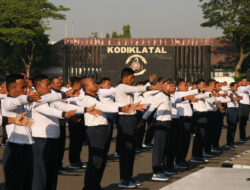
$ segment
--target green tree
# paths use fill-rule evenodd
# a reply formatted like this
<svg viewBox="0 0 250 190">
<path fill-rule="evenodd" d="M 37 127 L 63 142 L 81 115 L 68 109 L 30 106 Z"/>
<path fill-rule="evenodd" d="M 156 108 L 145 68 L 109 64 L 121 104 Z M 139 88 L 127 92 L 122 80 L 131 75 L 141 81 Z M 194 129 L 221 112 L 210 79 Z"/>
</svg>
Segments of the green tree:
<svg viewBox="0 0 250 190">
<path fill-rule="evenodd" d="M 112 32 L 112 38 L 118 38 L 117 32 L 113 31 L 115 32 Z"/>
<path fill-rule="evenodd" d="M 123 25 L 123 27 L 122 32 L 123 30 L 122 34 L 118 34 L 116 31 L 112 32 L 111 38 L 131 38 L 131 34 L 130 30 L 131 28 L 129 24 L 127 25 Z M 108 32 L 106 35 L 106 38 L 110 38 L 110 34 Z"/>
<path fill-rule="evenodd" d="M 108 33 L 106 33 L 106 37 L 104 38 L 110 38 L 110 34 Z"/>
<path fill-rule="evenodd" d="M 250 54 L 250 1 L 248 0 L 200 0 L 202 3 L 201 7 L 203 12 L 203 17 L 206 21 L 201 24 L 202 27 L 214 27 L 222 29 L 225 37 L 229 39 L 234 43 L 238 50 L 239 57 L 238 62 L 235 68 L 236 76 L 237 78 L 240 74 L 240 70 L 242 65 L 244 61 Z"/>
<path fill-rule="evenodd" d="M 35 56 L 40 53 L 38 50 L 44 49 L 44 41 L 48 40 L 47 34 L 45 36 L 45 31 L 49 29 L 49 24 L 48 19 L 54 19 L 58 20 L 65 19 L 65 15 L 60 12 L 65 11 L 70 9 L 60 6 L 56 6 L 52 3 L 47 0 L 0 0 L 0 40 L 1 46 L 7 45 L 10 47 L 12 54 L 8 56 L 15 56 L 19 62 L 20 60 L 24 65 L 27 76 L 29 77 L 32 64 L 34 64 L 36 59 Z"/>
<path fill-rule="evenodd" d="M 130 25 L 128 24 L 129 25 L 124 25 L 123 28 L 123 35 L 122 33 L 121 38 L 131 38 Z"/>
</svg>

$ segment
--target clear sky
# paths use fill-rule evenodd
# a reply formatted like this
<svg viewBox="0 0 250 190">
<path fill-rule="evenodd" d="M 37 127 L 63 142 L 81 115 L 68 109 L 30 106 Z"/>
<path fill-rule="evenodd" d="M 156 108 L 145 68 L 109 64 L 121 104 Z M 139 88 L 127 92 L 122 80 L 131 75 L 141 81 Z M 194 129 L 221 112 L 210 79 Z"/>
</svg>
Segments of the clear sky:
<svg viewBox="0 0 250 190">
<path fill-rule="evenodd" d="M 89 37 L 92 32 L 98 32 L 99 37 L 105 37 L 106 33 L 112 33 L 113 30 L 121 33 L 123 24 L 131 24 L 131 29 L 132 37 L 141 38 L 146 38 L 161 37 L 165 38 L 180 37 L 180 38 L 187 37 L 194 37 L 198 38 L 211 37 L 217 37 L 222 35 L 222 31 L 214 28 L 202 28 L 200 25 L 203 21 L 199 0 L 49 0 L 57 5 L 62 5 L 71 9 L 72 10 L 66 12 L 67 18 L 65 21 L 50 21 L 51 30 L 47 32 L 50 36 L 50 41 L 57 41 L 62 39 L 65 37 Z"/>
</svg>

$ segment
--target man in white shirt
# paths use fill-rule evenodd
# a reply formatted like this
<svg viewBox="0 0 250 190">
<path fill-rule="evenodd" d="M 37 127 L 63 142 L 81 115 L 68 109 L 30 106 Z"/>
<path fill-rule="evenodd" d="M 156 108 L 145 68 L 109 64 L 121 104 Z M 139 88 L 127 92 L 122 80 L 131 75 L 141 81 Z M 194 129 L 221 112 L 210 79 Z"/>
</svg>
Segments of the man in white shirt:
<svg viewBox="0 0 250 190">
<path fill-rule="evenodd" d="M 220 153 L 223 149 L 219 146 L 219 142 L 221 134 L 223 124 L 223 120 L 226 109 L 224 105 L 229 101 L 229 99 L 226 92 L 222 90 L 221 89 L 221 84 L 218 82 L 216 82 L 215 85 L 215 93 L 218 93 L 218 97 L 216 97 L 216 101 L 220 103 L 217 105 L 216 118 L 216 125 L 214 125 L 213 135 L 212 142 L 213 149 L 212 151 L 216 153 Z"/>
<path fill-rule="evenodd" d="M 225 80 L 222 84 L 221 82 L 222 87 L 221 85 L 221 90 L 226 91 L 230 90 L 229 89 L 229 87 L 226 81 Z"/>
<path fill-rule="evenodd" d="M 155 118 L 152 116 L 155 114 L 152 114 L 151 117 L 148 118 L 147 123 L 147 128 L 145 133 L 145 137 L 143 145 L 143 147 L 147 148 L 151 148 L 153 147 L 152 140 L 153 142 L 154 132 L 154 126 Z M 149 79 L 149 83 L 152 84 L 156 81 L 156 74 L 152 74 L 154 75 L 150 75 Z M 157 82 L 158 83 L 162 83 L 166 82 L 166 79 L 163 77 L 158 77 Z M 147 92 L 143 93 L 146 94 L 150 96 L 156 93 L 154 92 Z M 147 99 L 146 95 L 145 98 L 146 99 Z M 169 78 L 168 81 L 170 80 Z"/>
<path fill-rule="evenodd" d="M 164 169 L 162 166 L 167 155 L 168 142 L 170 127 L 171 129 L 171 122 L 172 118 L 171 114 L 171 107 L 170 94 L 174 93 L 176 88 L 176 86 L 172 84 L 164 83 L 162 91 L 155 95 L 149 108 L 144 114 L 143 116 L 143 120 L 146 121 L 149 116 L 156 110 L 155 114 L 156 116 L 156 123 L 154 129 L 154 148 L 153 152 L 152 165 L 153 173 L 152 180 L 157 181 L 165 181 L 170 180 L 168 176 L 164 174 Z"/>
<path fill-rule="evenodd" d="M 7 97 L 7 94 L 8 92 L 6 88 L 6 81 L 4 80 L 0 80 L 0 106 L 1 104 L 1 100 Z M 6 143 L 7 137 L 6 128 L 3 124 L 2 126 L 2 142 L 1 147 L 6 147 Z"/>
<path fill-rule="evenodd" d="M 232 82 L 230 85 L 230 91 L 229 89 L 228 95 L 231 101 L 230 100 L 227 104 L 227 125 L 228 123 L 227 132 L 227 142 L 226 147 L 231 148 L 233 148 L 237 146 L 234 144 L 234 140 L 235 134 L 237 128 L 237 124 L 239 121 L 239 102 L 242 98 L 242 97 L 237 95 L 237 93 L 238 87 L 236 82 Z"/>
<path fill-rule="evenodd" d="M 58 156 L 58 168 L 59 168 L 58 172 L 62 173 L 67 171 L 63 168 L 63 160 L 65 147 L 66 139 L 66 120 L 64 119 L 59 119 L 60 127 L 60 135 L 58 141 L 59 141 L 58 150 L 59 151 Z M 53 93 L 57 93 L 61 92 L 62 86 L 62 80 L 57 76 L 55 76 L 51 78 L 51 92 Z M 65 90 L 64 92 L 66 92 Z"/>
<path fill-rule="evenodd" d="M 101 189 L 100 185 L 103 174 L 105 168 L 108 148 L 109 144 L 108 129 L 108 123 L 107 116 L 104 114 L 98 117 L 93 116 L 88 113 L 84 114 L 85 122 L 86 127 L 87 141 L 89 148 L 89 158 L 85 176 L 84 190 L 97 189 Z M 87 106 L 95 104 L 97 109 L 101 110 L 104 113 L 117 113 L 117 112 L 129 114 L 131 111 L 129 110 L 140 110 L 144 109 L 144 105 L 137 104 L 129 105 L 118 106 L 117 104 L 109 104 L 100 102 L 100 101 L 97 95 L 97 91 L 98 89 L 96 84 L 93 79 L 87 78 L 82 81 L 83 88 L 85 92 L 85 96 L 83 100 Z"/>
<path fill-rule="evenodd" d="M 68 119 L 75 116 L 75 112 L 83 114 L 85 112 L 85 108 L 69 104 L 60 101 L 56 101 L 49 103 L 38 106 L 32 109 L 32 119 L 35 121 L 31 128 L 32 130 L 32 136 L 35 142 L 33 145 L 33 150 L 34 168 L 32 190 L 44 190 L 48 189 L 52 190 L 56 190 L 57 181 L 58 159 L 58 139 L 60 134 L 59 121 L 58 119 Z M 38 75 L 32 79 L 37 92 L 42 96 L 44 95 L 51 94 L 51 90 L 50 81 L 46 75 Z M 91 110 L 86 109 L 88 113 Z"/>
<path fill-rule="evenodd" d="M 31 133 L 31 129 L 26 127 L 13 124 L 8 124 L 10 125 L 6 125 L 6 129 L 8 137 L 8 143 L 3 155 L 3 163 L 5 178 L 5 185 L 7 190 L 25 189 L 30 190 L 32 185 L 33 167 L 33 160 L 32 145 L 34 142 Z M 9 75 L 6 80 L 6 85 L 8 92 L 8 97 L 2 100 L 2 115 L 8 117 L 16 117 L 19 113 L 27 112 L 27 116 L 31 116 L 31 109 L 45 103 L 57 100 L 62 99 L 63 94 L 59 93 L 54 95 L 48 95 L 40 97 L 39 93 L 34 93 L 31 95 L 27 96 L 27 88 L 26 84 L 22 75 Z"/>
<path fill-rule="evenodd" d="M 176 167 L 182 169 L 187 168 L 190 166 L 189 165 L 186 160 L 185 161 L 187 155 L 190 143 L 191 133 L 193 129 L 193 121 L 192 117 L 193 113 L 190 103 L 190 100 L 186 100 L 178 103 L 176 105 L 177 110 L 180 117 L 180 123 L 179 129 L 180 129 L 179 133 L 178 144 L 176 159 Z M 183 98 L 188 95 L 195 95 L 199 93 L 199 90 L 194 90 L 188 91 L 188 87 L 186 83 L 183 79 L 179 79 L 177 82 L 178 93 L 177 91 L 176 94 L 178 99 L 178 96 L 183 97 Z M 196 99 L 192 100 L 195 101 L 195 100 Z"/>
<path fill-rule="evenodd" d="M 245 142 L 247 141 L 246 136 L 246 127 L 249 114 L 250 106 L 249 93 L 250 85 L 249 87 L 247 78 L 242 78 L 241 83 L 240 81 L 241 86 L 238 87 L 237 94 L 240 96 L 242 96 L 242 100 L 240 100 L 239 105 L 239 109 L 240 127 L 240 140 L 241 142 Z"/>
<path fill-rule="evenodd" d="M 138 184 L 132 179 L 134 162 L 135 154 L 135 148 L 136 138 L 135 140 L 136 132 L 136 111 L 129 114 L 119 113 L 119 122 L 121 127 L 120 144 L 120 178 L 121 180 L 118 186 L 122 188 L 135 188 Z M 132 86 L 134 83 L 134 72 L 131 68 L 126 68 L 122 70 L 121 79 L 123 82 L 116 87 L 116 94 L 115 99 L 119 106 L 124 106 L 128 104 L 134 104 L 134 93 L 139 92 L 144 92 L 150 90 L 158 89 L 162 86 L 155 86 L 153 85 L 148 87 L 146 86 Z"/>
<path fill-rule="evenodd" d="M 72 120 L 70 120 L 68 121 L 69 125 L 69 129 L 68 127 L 69 133 L 69 138 L 70 142 L 69 147 L 69 160 L 70 164 L 68 167 L 72 169 L 76 169 L 85 168 L 87 167 L 85 163 L 81 161 L 81 155 L 83 144 L 86 140 L 86 128 L 84 124 L 84 119 L 82 118 L 81 122 L 79 122 L 77 123 Z M 74 89 L 80 96 L 81 84 L 81 79 L 77 77 L 72 77 L 70 78 L 71 88 Z M 78 96 L 77 97 L 73 97 L 68 99 L 68 103 L 70 103 L 74 101 L 81 101 L 82 99 L 82 97 Z"/>
<path fill-rule="evenodd" d="M 194 121 L 195 131 L 195 135 L 193 143 L 192 156 L 191 161 L 194 162 L 199 163 L 203 163 L 208 161 L 203 155 L 204 144 L 205 142 L 206 131 L 208 127 L 207 111 L 207 107 L 205 103 L 205 99 L 209 97 L 211 93 L 212 92 L 205 92 L 204 89 L 206 88 L 206 84 L 204 80 L 202 79 L 201 79 L 196 82 L 197 86 L 197 87 L 200 91 L 200 93 L 194 97 L 199 99 L 198 100 L 197 102 L 193 102 Z"/>
<path fill-rule="evenodd" d="M 99 87 L 101 88 L 99 88 L 97 93 L 99 98 L 102 103 L 111 104 L 111 105 L 115 103 L 114 102 L 116 90 L 115 88 L 111 87 L 111 82 L 110 78 L 104 77 L 103 79 L 102 77 Z M 108 122 L 108 138 L 107 147 L 107 151 L 108 153 L 109 149 L 112 139 L 113 131 L 113 127 L 114 123 L 118 116 L 117 113 L 103 113 L 107 116 Z M 107 160 L 112 160 L 115 158 L 108 156 Z M 116 141 L 118 141 L 119 136 L 117 134 Z M 117 145 L 117 142 L 116 143 Z"/>
</svg>

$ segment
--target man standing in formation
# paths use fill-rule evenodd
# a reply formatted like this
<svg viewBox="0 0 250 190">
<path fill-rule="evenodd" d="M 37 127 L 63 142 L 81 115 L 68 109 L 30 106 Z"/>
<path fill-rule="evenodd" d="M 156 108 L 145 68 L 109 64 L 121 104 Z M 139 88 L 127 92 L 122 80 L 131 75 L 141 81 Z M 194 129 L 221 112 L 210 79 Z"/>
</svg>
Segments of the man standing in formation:
<svg viewBox="0 0 250 190">
<path fill-rule="evenodd" d="M 167 80 L 163 77 L 159 77 L 158 81 L 154 84 L 156 76 L 151 74 L 149 82 L 136 83 L 134 79 L 134 71 L 128 67 L 121 71 L 121 83 L 113 88 L 109 78 L 103 78 L 98 86 L 92 78 L 82 77 L 72 77 L 70 81 L 71 87 L 62 87 L 61 78 L 54 77 L 50 80 L 46 75 L 38 75 L 29 80 L 25 77 L 25 73 L 8 76 L 5 82 L 1 82 L 0 96 L 1 104 L 0 124 L 5 126 L 7 134 L 7 146 L 4 151 L 3 160 L 6 190 L 56 190 L 57 184 L 57 172 L 66 172 L 62 163 L 64 152 L 66 136 L 66 122 L 69 122 L 69 132 L 70 138 L 69 153 L 70 169 L 77 169 L 86 167 L 83 190 L 100 190 L 109 150 L 112 139 L 113 127 L 116 120 L 118 129 L 117 142 L 117 150 L 120 160 L 120 182 L 117 187 L 124 188 L 136 188 L 141 183 L 133 179 L 133 170 L 136 151 L 136 146 L 141 149 L 146 125 L 148 129 L 144 147 L 149 147 L 154 137 L 154 143 L 152 155 L 152 181 L 168 181 L 172 175 L 178 173 L 189 167 L 189 163 L 186 159 L 190 146 L 191 134 L 195 133 L 192 150 L 191 162 L 200 163 L 210 162 L 207 158 L 224 151 L 219 145 L 219 143 L 223 121 L 223 114 L 226 113 L 228 126 L 227 131 L 227 149 L 236 147 L 234 140 L 237 123 L 240 122 L 240 139 L 242 143 L 246 142 L 246 127 L 249 111 L 249 98 L 250 86 L 248 81 L 244 78 L 238 83 L 231 83 L 229 88 L 226 83 L 221 84 L 213 80 L 205 81 L 201 79 L 193 84 L 179 78 L 175 85 L 171 79 Z M 87 165 L 82 162 L 80 157 L 82 146 L 85 141 L 88 146 L 89 155 Z"/>
</svg>

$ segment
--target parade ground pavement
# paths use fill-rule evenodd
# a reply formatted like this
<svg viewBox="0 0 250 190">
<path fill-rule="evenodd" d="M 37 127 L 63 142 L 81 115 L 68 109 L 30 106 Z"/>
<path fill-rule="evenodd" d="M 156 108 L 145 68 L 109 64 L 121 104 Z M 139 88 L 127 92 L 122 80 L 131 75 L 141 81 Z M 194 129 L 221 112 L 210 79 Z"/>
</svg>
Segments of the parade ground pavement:
<svg viewBox="0 0 250 190">
<path fill-rule="evenodd" d="M 136 188 L 142 190 L 157 190 L 162 188 L 190 174 L 206 167 L 221 167 L 222 163 L 229 159 L 250 149 L 250 139 L 247 143 L 241 144 L 239 142 L 239 131 L 237 127 L 237 130 L 235 140 L 238 147 L 233 149 L 222 151 L 224 152 L 210 159 L 209 163 L 197 165 L 192 165 L 190 169 L 186 170 L 179 174 L 172 176 L 169 182 L 155 182 L 151 180 L 152 174 L 152 149 L 148 149 L 147 151 L 136 154 L 136 157 L 134 167 L 134 178 L 141 181 L 142 185 Z M 71 171 L 58 176 L 58 185 L 57 190 L 81 190 L 84 183 L 84 179 L 85 169 Z M 117 187 L 119 180 L 119 160 L 117 160 L 112 162 L 108 162 L 105 170 L 101 185 L 106 190 L 114 190 L 121 189 Z M 0 148 L 0 156 L 1 160 L 0 165 L 0 190 L 4 190 L 4 179 L 2 163 L 2 157 L 4 148 Z M 67 140 L 64 158 L 64 166 L 67 167 L 69 163 L 68 158 L 68 152 L 69 139 L 67 135 Z M 81 155 L 82 161 L 86 162 L 88 157 L 88 150 L 87 146 L 83 146 L 83 149 Z M 226 129 L 223 127 L 220 142 L 220 146 L 224 146 L 226 142 Z M 109 154 L 113 154 L 115 151 L 115 146 L 116 128 L 114 131 L 113 138 Z M 193 138 L 192 136 L 189 151 L 187 158 L 187 160 L 190 160 L 192 147 Z M 247 132 L 248 140 L 250 136 L 250 124 L 248 121 Z"/>
</svg>

